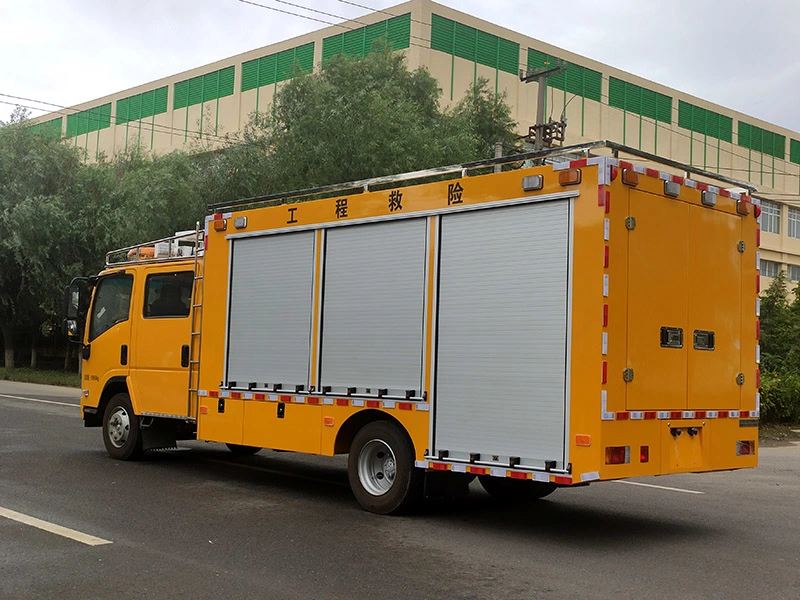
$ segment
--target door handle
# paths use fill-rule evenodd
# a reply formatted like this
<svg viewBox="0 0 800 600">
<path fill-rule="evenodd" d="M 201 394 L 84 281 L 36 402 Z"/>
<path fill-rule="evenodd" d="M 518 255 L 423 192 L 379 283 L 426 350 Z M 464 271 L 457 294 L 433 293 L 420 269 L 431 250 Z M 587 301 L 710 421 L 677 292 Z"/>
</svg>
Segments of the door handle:
<svg viewBox="0 0 800 600">
<path fill-rule="evenodd" d="M 189 345 L 183 345 L 181 349 L 181 367 L 189 367 Z"/>
<path fill-rule="evenodd" d="M 127 365 L 128 359 L 128 347 L 125 343 L 121 346 L 120 359 L 120 364 L 123 365 Z"/>
</svg>

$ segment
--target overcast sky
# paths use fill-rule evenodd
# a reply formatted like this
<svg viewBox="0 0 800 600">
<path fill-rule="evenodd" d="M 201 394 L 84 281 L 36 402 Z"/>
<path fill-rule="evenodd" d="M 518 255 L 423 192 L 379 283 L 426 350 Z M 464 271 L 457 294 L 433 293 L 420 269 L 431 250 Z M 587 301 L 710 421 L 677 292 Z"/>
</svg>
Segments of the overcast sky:
<svg viewBox="0 0 800 600">
<path fill-rule="evenodd" d="M 800 43 L 800 0 L 439 0 L 443 4 L 585 56 L 784 127 L 800 132 L 800 60 L 796 57 Z M 7 97 L 17 96 L 68 107 L 327 26 L 323 23 L 231 0 L 0 0 L 0 101 L 37 106 L 43 105 Z M 254 0 L 260 4 L 330 22 L 337 22 L 336 18 L 302 10 L 293 5 L 306 6 L 345 18 L 355 18 L 369 11 L 338 0 Z M 377 10 L 400 2 L 383 0 L 353 0 Z M 6 121 L 14 106 L 0 103 L 0 121 Z"/>
</svg>

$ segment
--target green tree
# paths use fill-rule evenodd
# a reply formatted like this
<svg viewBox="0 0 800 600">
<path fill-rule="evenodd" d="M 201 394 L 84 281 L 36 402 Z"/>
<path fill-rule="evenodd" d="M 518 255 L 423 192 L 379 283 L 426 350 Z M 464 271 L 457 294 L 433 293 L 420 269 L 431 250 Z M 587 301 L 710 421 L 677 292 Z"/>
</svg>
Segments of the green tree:
<svg viewBox="0 0 800 600">
<path fill-rule="evenodd" d="M 781 271 L 761 298 L 761 337 L 760 341 L 761 353 L 761 401 L 762 417 L 765 421 L 784 422 L 800 422 L 800 295 L 800 288 L 795 290 L 794 298 L 790 303 L 787 291 L 787 283 L 785 273 Z"/>
<path fill-rule="evenodd" d="M 15 346 L 20 336 L 35 337 L 44 320 L 55 316 L 60 295 L 57 289 L 63 285 L 65 272 L 62 260 L 68 229 L 63 197 L 81 166 L 79 154 L 76 150 L 46 136 L 32 133 L 27 123 L 27 112 L 17 109 L 8 123 L 0 123 L 0 332 L 3 338 L 5 364 L 8 369 L 15 366 Z"/>
<path fill-rule="evenodd" d="M 439 105 L 440 91 L 434 78 L 424 69 L 408 71 L 403 53 L 393 53 L 390 47 L 378 45 L 362 60 L 353 60 L 341 55 L 332 58 L 319 73 L 297 76 L 277 91 L 269 115 L 256 115 L 251 122 L 247 142 L 257 148 L 259 168 L 270 174 L 267 178 L 244 176 L 238 181 L 264 186 L 258 190 L 238 188 L 249 196 L 281 190 L 296 189 L 356 180 L 475 160 L 493 155 L 495 142 L 512 143 L 515 124 L 502 97 L 491 94 L 485 81 L 479 81 L 452 111 L 442 110 Z M 248 165 L 228 163 L 226 173 L 230 177 L 248 173 Z"/>
</svg>

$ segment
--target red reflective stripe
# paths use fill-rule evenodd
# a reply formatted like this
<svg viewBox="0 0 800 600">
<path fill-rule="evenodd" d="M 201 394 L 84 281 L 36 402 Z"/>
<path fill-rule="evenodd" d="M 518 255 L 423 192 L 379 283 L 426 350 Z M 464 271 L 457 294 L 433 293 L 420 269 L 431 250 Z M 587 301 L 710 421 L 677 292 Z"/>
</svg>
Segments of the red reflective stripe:
<svg viewBox="0 0 800 600">
<path fill-rule="evenodd" d="M 599 187 L 598 185 L 598 206 L 604 206 L 606 199 L 606 192 L 605 187 L 604 185 L 600 185 Z"/>
<path fill-rule="evenodd" d="M 431 468 L 437 470 L 448 470 L 448 465 L 443 463 L 439 463 L 431 462 L 430 465 Z"/>
<path fill-rule="evenodd" d="M 529 475 L 527 473 L 521 472 L 512 471 L 509 473 L 509 477 L 513 479 L 528 479 Z"/>
<path fill-rule="evenodd" d="M 760 245 L 761 231 L 759 227 L 756 231 L 756 246 L 759 247 L 760 247 Z"/>
<path fill-rule="evenodd" d="M 679 184 L 684 185 L 685 181 L 686 180 L 682 177 L 674 175 L 671 176 L 671 181 Z"/>
<path fill-rule="evenodd" d="M 609 306 L 605 303 L 603 306 L 603 311 L 602 326 L 607 328 L 608 324 L 609 310 Z"/>
<path fill-rule="evenodd" d="M 223 218 L 223 215 L 220 213 L 216 213 L 213 215 L 213 219 L 215 220 L 219 220 Z"/>
<path fill-rule="evenodd" d="M 615 166 L 612 165 L 610 169 L 610 177 L 611 181 L 614 181 L 617 177 L 619 172 L 619 168 Z"/>
<path fill-rule="evenodd" d="M 601 383 L 606 385 L 607 381 L 607 368 L 608 364 L 607 361 L 602 361 L 602 368 Z"/>
<path fill-rule="evenodd" d="M 609 246 L 605 246 L 604 249 L 604 261 L 603 265 L 605 269 L 609 267 L 610 255 L 610 251 Z"/>
<path fill-rule="evenodd" d="M 682 417 L 682 412 L 680 411 L 671 411 L 670 414 L 670 419 L 681 419 Z"/>
<path fill-rule="evenodd" d="M 756 292 L 759 293 L 760 293 L 760 273 L 757 273 L 756 276 Z"/>
<path fill-rule="evenodd" d="M 219 391 L 212 390 L 210 391 L 209 392 L 209 396 L 214 398 L 218 398 L 219 396 Z"/>
<path fill-rule="evenodd" d="M 369 400 L 366 402 L 366 406 L 370 408 L 379 408 L 380 406 L 380 401 L 374 400 Z"/>
<path fill-rule="evenodd" d="M 339 406 L 348 406 L 349 404 L 348 400 L 346 399 L 336 399 L 336 405 Z"/>
<path fill-rule="evenodd" d="M 554 478 L 554 482 L 558 484 L 565 485 L 572 485 L 572 479 L 568 477 L 565 477 L 557 476 L 555 477 Z"/>
<path fill-rule="evenodd" d="M 657 417 L 657 412 L 655 411 L 647 411 L 645 412 L 644 413 L 644 419 L 656 419 Z"/>
<path fill-rule="evenodd" d="M 647 176 L 652 177 L 659 178 L 661 173 L 657 170 L 649 168 L 645 168 L 645 172 Z"/>
<path fill-rule="evenodd" d="M 619 164 L 620 168 L 628 170 L 633 170 L 634 167 L 632 163 L 625 161 L 620 161 Z"/>
<path fill-rule="evenodd" d="M 233 399 L 241 399 L 242 397 L 242 396 L 241 392 L 231 392 L 230 394 L 230 398 Z"/>
<path fill-rule="evenodd" d="M 706 411 L 696 411 L 695 414 L 695 418 L 702 419 L 706 418 Z"/>
<path fill-rule="evenodd" d="M 570 164 L 570 168 L 578 168 L 583 167 L 587 165 L 587 159 L 578 159 L 580 160 L 571 161 Z"/>
<path fill-rule="evenodd" d="M 723 411 L 719 411 L 718 413 L 718 417 L 721 418 L 728 418 L 729 416 L 729 411 L 725 410 Z"/>
<path fill-rule="evenodd" d="M 610 191 L 606 191 L 605 206 L 605 213 L 609 213 L 610 211 Z"/>
<path fill-rule="evenodd" d="M 309 405 L 310 404 L 314 404 L 315 405 L 320 404 L 320 398 L 318 397 L 308 397 L 307 401 Z"/>
<path fill-rule="evenodd" d="M 756 339 L 760 339 L 761 333 L 761 329 L 760 320 L 757 320 L 756 323 Z"/>
<path fill-rule="evenodd" d="M 262 393 L 258 393 L 254 394 L 254 400 L 260 400 L 262 401 L 266 399 L 266 395 Z"/>
<path fill-rule="evenodd" d="M 399 402 L 397 405 L 398 409 L 403 410 L 412 410 L 413 406 L 412 403 L 408 402 Z"/>
<path fill-rule="evenodd" d="M 696 181 L 697 189 L 703 191 L 708 191 L 709 187 L 707 184 L 701 182 L 697 182 Z"/>
<path fill-rule="evenodd" d="M 489 468 L 475 467 L 468 466 L 467 468 L 467 472 L 472 474 L 481 475 L 485 475 L 489 473 Z"/>
<path fill-rule="evenodd" d="M 617 412 L 616 415 L 616 419 L 619 420 L 629 420 L 630 416 L 630 412 Z"/>
<path fill-rule="evenodd" d="M 719 195 L 721 196 L 730 198 L 731 197 L 730 192 L 729 190 L 724 189 L 720 189 L 719 191 Z"/>
<path fill-rule="evenodd" d="M 750 417 L 750 411 L 740 411 L 740 417 L 742 418 L 746 418 Z"/>
<path fill-rule="evenodd" d="M 287 395 L 283 395 L 279 396 L 279 401 L 285 403 L 291 402 L 292 400 L 291 396 Z"/>
<path fill-rule="evenodd" d="M 756 372 L 756 387 L 759 388 L 761 387 L 761 380 L 760 369 L 757 369 Z"/>
</svg>

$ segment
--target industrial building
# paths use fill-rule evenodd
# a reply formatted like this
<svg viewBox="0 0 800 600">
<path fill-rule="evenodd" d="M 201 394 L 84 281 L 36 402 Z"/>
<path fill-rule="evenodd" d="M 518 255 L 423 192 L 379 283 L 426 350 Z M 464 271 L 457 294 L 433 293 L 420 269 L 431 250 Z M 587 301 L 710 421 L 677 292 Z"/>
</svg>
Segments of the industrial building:
<svg viewBox="0 0 800 600">
<path fill-rule="evenodd" d="M 479 76 L 489 80 L 497 92 L 504 93 L 522 134 L 537 120 L 537 83 L 522 83 L 519 72 L 566 60 L 566 71 L 548 79 L 546 114 L 567 118 L 566 145 L 605 138 L 680 162 L 755 184 L 767 199 L 772 194 L 800 194 L 800 134 L 664 86 L 542 42 L 524 33 L 506 29 L 428 0 L 413 0 L 340 24 L 254 50 L 37 118 L 35 127 L 85 149 L 88 157 L 111 156 L 134 145 L 153 152 L 164 153 L 202 143 L 213 147 L 225 135 L 242 130 L 253 111 L 266 111 L 279 85 L 299 72 L 310 72 L 341 52 L 357 59 L 370 52 L 374 41 L 385 36 L 395 50 L 406 52 L 408 68 L 425 67 L 439 81 L 443 103 L 456 102 Z M 762 288 L 783 268 L 792 282 L 800 282 L 800 208 L 777 201 L 763 202 L 761 253 Z"/>
</svg>

